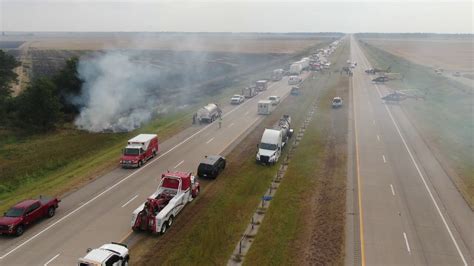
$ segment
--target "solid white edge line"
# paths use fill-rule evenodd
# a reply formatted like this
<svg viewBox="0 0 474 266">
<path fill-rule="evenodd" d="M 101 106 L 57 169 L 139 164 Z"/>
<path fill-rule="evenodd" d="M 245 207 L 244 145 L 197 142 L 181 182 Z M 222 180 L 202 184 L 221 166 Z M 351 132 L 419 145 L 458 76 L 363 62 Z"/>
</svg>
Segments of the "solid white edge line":
<svg viewBox="0 0 474 266">
<path fill-rule="evenodd" d="M 403 234 L 405 241 L 408 253 L 412 254 L 411 253 L 411 251 L 410 246 L 408 241 L 407 236 L 405 232 L 403 232 Z"/>
<path fill-rule="evenodd" d="M 129 204 L 131 202 L 138 197 L 138 194 L 133 197 L 128 201 L 121 206 L 122 208 Z"/>
<path fill-rule="evenodd" d="M 207 141 L 206 144 L 208 144 L 214 140 L 216 138 L 214 137 L 213 137 Z"/>
<path fill-rule="evenodd" d="M 103 191 L 94 197 L 62 217 L 58 220 L 28 239 L 23 242 L 0 257 L 0 261 L 1 260 L 25 245 L 36 238 L 56 225 L 61 222 L 68 218 L 89 204 L 113 189 L 130 178 L 131 177 L 140 172 L 147 167 L 148 167 L 158 160 L 190 140 L 214 124 L 210 123 L 210 124 L 201 129 L 173 147 L 143 166 Z M 246 101 L 240 105 L 223 115 L 222 117 L 225 117 L 230 114 L 237 110 L 254 99 L 257 98 L 253 98 L 252 100 Z M 275 83 L 268 87 L 270 88 L 279 83 Z"/>
<path fill-rule="evenodd" d="M 407 143 L 400 130 L 398 125 L 395 121 L 393 116 L 390 110 L 386 104 L 384 109 L 386 109 L 398 133 L 401 138 L 404 145 L 423 183 L 432 201 L 448 232 L 465 266 L 468 265 L 461 250 L 460 249 L 458 244 L 451 230 L 448 225 L 446 220 L 439 207 L 429 187 L 428 186 L 426 181 L 410 149 L 409 148 Z M 376 86 L 377 90 L 380 96 L 381 95 L 380 91 L 377 85 Z"/>
<path fill-rule="evenodd" d="M 382 155 L 383 161 L 385 163 L 386 163 L 386 159 L 384 155 Z"/>
<path fill-rule="evenodd" d="M 395 196 L 395 193 L 394 188 L 392 184 L 390 184 L 391 191 L 393 196 Z"/>
<path fill-rule="evenodd" d="M 401 138 L 404 145 L 419 175 L 438 213 L 441 218 L 444 225 L 447 230 L 449 235 L 455 246 L 462 260 L 464 265 L 466 266 L 468 265 L 460 248 L 451 230 L 448 225 L 446 220 L 439 207 L 431 191 L 428 186 L 426 181 L 417 163 L 414 158 L 414 157 L 405 140 L 391 112 L 387 105 L 384 106 L 389 115 L 398 133 Z M 383 97 L 377 84 L 375 84 L 376 89 L 380 97 Z M 367 60 L 366 65 L 370 65 Z"/>
<path fill-rule="evenodd" d="M 234 124 L 235 123 L 231 123 L 228 127 L 229 128 L 233 126 Z"/>
<path fill-rule="evenodd" d="M 184 164 L 184 160 L 182 160 L 182 161 L 178 163 L 178 164 L 174 166 L 174 170 L 175 169 L 181 165 L 183 162 Z"/>
<path fill-rule="evenodd" d="M 59 253 L 45 263 L 44 266 L 46 266 L 58 257 L 60 256 L 60 253 Z"/>
</svg>

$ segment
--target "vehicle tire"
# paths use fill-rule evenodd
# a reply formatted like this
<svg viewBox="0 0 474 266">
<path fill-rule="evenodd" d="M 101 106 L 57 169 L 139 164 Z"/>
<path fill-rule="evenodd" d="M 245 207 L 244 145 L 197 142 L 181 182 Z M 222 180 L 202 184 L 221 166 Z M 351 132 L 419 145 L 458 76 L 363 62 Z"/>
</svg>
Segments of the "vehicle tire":
<svg viewBox="0 0 474 266">
<path fill-rule="evenodd" d="M 173 219 L 175 218 L 173 216 L 169 216 L 171 217 L 169 218 L 167 223 L 169 227 L 171 227 L 174 221 Z"/>
<path fill-rule="evenodd" d="M 154 152 L 153 150 L 153 157 L 156 157 L 157 153 L 156 149 Z"/>
<path fill-rule="evenodd" d="M 222 170 L 224 170 L 226 166 L 226 162 L 224 161 L 222 168 Z"/>
<path fill-rule="evenodd" d="M 139 169 L 142 165 L 144 163 L 140 160 L 138 163 L 138 167 Z"/>
<path fill-rule="evenodd" d="M 162 235 L 164 235 L 166 233 L 168 225 L 167 222 L 165 222 L 162 227 L 160 233 Z"/>
<path fill-rule="evenodd" d="M 196 192 L 194 197 L 192 198 L 195 198 L 199 195 L 200 189 L 198 188 L 200 187 L 196 188 Z"/>
<path fill-rule="evenodd" d="M 50 218 L 54 216 L 55 214 L 55 207 L 50 207 L 47 212 L 47 217 Z"/>
<path fill-rule="evenodd" d="M 18 225 L 15 231 L 15 235 L 17 236 L 21 236 L 24 232 L 24 226 L 22 225 Z"/>
</svg>

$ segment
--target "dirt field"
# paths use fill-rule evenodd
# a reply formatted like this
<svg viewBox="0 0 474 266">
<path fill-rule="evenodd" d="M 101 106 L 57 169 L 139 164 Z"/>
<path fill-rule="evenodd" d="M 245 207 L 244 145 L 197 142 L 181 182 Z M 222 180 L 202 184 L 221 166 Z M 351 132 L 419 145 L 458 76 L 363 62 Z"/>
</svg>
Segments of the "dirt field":
<svg viewBox="0 0 474 266">
<path fill-rule="evenodd" d="M 292 53 L 307 48 L 330 38 L 310 35 L 281 35 L 273 36 L 231 35 L 227 34 L 219 35 L 188 35 L 132 34 L 109 34 L 105 35 L 95 34 L 76 34 L 78 35 L 24 36 L 9 36 L 5 37 L 5 41 L 14 42 L 25 41 L 20 47 L 27 45 L 33 49 L 46 50 L 92 50 L 115 49 L 150 49 L 184 51 L 200 51 L 250 53 Z"/>
<path fill-rule="evenodd" d="M 398 56 L 400 56 L 415 63 L 435 68 L 442 68 L 449 71 L 474 72 L 474 68 L 473 64 L 474 60 L 474 40 L 441 40 L 405 39 L 380 39 L 372 38 L 370 39 L 362 39 L 365 41 Z"/>
</svg>

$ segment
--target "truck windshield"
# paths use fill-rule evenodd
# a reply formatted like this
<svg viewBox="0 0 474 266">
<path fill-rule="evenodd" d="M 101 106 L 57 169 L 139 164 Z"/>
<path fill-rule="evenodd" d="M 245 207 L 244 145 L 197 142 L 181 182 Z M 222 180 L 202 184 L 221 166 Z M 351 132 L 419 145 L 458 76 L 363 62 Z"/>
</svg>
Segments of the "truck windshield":
<svg viewBox="0 0 474 266">
<path fill-rule="evenodd" d="M 20 208 L 12 208 L 8 210 L 5 215 L 7 217 L 18 217 L 22 216 L 24 209 Z"/>
<path fill-rule="evenodd" d="M 259 147 L 260 149 L 271 150 L 277 150 L 277 146 L 276 144 L 262 143 L 261 143 Z"/>
<path fill-rule="evenodd" d="M 126 148 L 124 151 L 124 155 L 139 155 L 139 149 L 131 148 Z"/>
</svg>

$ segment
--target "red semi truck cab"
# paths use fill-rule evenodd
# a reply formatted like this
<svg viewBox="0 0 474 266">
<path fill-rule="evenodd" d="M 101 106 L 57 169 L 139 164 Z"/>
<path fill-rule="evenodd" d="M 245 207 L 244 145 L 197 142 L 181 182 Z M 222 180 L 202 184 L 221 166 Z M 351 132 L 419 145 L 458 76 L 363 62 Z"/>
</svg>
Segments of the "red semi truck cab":
<svg viewBox="0 0 474 266">
<path fill-rule="evenodd" d="M 45 217 L 49 218 L 53 217 L 60 201 L 56 198 L 52 198 L 41 196 L 40 195 L 39 199 L 35 199 L 25 200 L 21 202 L 10 208 L 0 219 L 0 234 L 7 234 L 19 236 L 23 234 L 25 229 L 29 226 L 33 224 L 37 221 Z"/>
<path fill-rule="evenodd" d="M 121 166 L 125 168 L 132 167 L 140 167 L 147 161 L 155 156 L 159 152 L 159 148 L 158 139 L 156 134 L 141 134 L 129 140 L 127 146 L 123 150 L 122 156 L 120 162 Z"/>
</svg>

